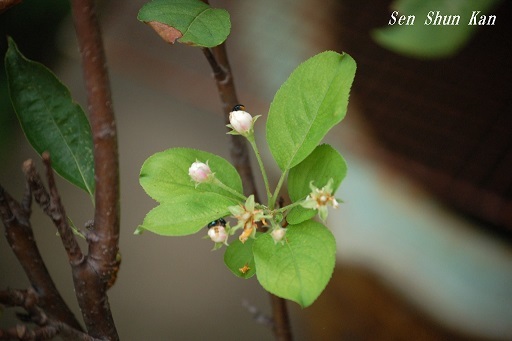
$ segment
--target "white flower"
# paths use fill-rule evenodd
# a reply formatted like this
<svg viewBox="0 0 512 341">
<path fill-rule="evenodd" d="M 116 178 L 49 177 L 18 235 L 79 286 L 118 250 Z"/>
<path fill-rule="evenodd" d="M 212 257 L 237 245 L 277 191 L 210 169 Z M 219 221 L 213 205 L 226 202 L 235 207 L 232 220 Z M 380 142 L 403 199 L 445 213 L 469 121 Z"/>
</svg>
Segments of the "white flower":
<svg viewBox="0 0 512 341">
<path fill-rule="evenodd" d="M 339 204 L 336 199 L 332 194 L 333 190 L 332 186 L 333 184 L 333 179 L 331 178 L 324 187 L 320 189 L 314 186 L 311 180 L 310 187 L 312 191 L 306 198 L 305 201 L 301 204 L 304 208 L 313 209 L 317 209 L 320 218 L 324 221 L 326 220 L 328 213 L 327 209 L 327 205 L 330 205 L 334 208 L 338 208 Z"/>
<path fill-rule="evenodd" d="M 207 163 L 197 161 L 193 163 L 192 164 L 189 169 L 189 173 L 188 173 L 192 180 L 196 182 L 197 184 L 202 183 L 209 181 L 213 174 L 210 169 Z"/>
</svg>

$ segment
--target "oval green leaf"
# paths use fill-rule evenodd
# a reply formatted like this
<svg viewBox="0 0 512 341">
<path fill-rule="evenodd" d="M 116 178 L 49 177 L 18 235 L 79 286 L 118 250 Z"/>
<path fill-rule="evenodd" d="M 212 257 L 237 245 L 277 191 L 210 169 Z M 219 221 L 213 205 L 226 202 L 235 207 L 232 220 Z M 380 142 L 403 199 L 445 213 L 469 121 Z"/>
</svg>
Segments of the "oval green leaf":
<svg viewBox="0 0 512 341">
<path fill-rule="evenodd" d="M 219 218 L 224 217 L 230 214 L 228 206 L 236 205 L 237 201 L 215 193 L 185 193 L 168 199 L 163 203 L 151 210 L 146 216 L 142 224 L 138 228 L 136 232 L 138 235 L 143 230 L 147 230 L 160 235 L 169 236 L 181 236 L 193 234 L 199 231 L 210 222 Z"/>
<path fill-rule="evenodd" d="M 347 108 L 350 89 L 355 75 L 356 63 L 348 54 L 341 54 L 331 51 L 326 51 L 307 60 L 294 70 L 288 79 L 281 87 L 276 94 L 270 108 L 266 128 L 267 140 L 273 156 L 282 171 L 286 171 L 299 163 L 310 154 L 330 129 L 344 118 Z"/>
<path fill-rule="evenodd" d="M 336 248 L 335 240 L 331 232 L 323 225 L 317 222 L 309 220 L 297 225 L 288 225 L 285 245 L 279 243 L 275 244 L 272 238 L 268 233 L 258 237 L 254 243 L 253 250 L 257 271 L 257 278 L 261 285 L 268 291 L 280 297 L 294 301 L 303 307 L 311 305 L 325 288 L 332 275 L 334 269 Z"/>
<path fill-rule="evenodd" d="M 9 90 L 12 103 L 23 130 L 28 140 L 36 151 L 40 154 L 46 151 L 50 153 L 52 160 L 52 166 L 57 173 L 70 182 L 86 191 L 92 196 L 94 192 L 94 172 L 93 143 L 90 125 L 85 114 L 80 106 L 72 100 L 69 90 L 59 81 L 51 71 L 41 64 L 26 59 L 18 50 L 13 40 L 9 38 L 9 46 L 5 59 Z"/>
<path fill-rule="evenodd" d="M 172 148 L 155 154 L 149 157 L 144 163 L 141 170 L 139 180 L 141 185 L 148 195 L 159 202 L 165 202 L 183 194 L 193 193 L 198 194 L 211 192 L 234 199 L 238 202 L 237 196 L 215 185 L 206 183 L 199 184 L 197 187 L 188 174 L 189 168 L 194 161 L 208 162 L 209 167 L 218 179 L 227 186 L 239 193 L 243 193 L 242 182 L 238 173 L 234 167 L 227 161 L 221 157 L 207 152 L 189 148 Z"/>
<path fill-rule="evenodd" d="M 224 261 L 226 265 L 230 270 L 233 274 L 239 277 L 247 279 L 252 277 L 256 272 L 256 268 L 252 248 L 255 239 L 250 238 L 243 244 L 238 238 L 230 243 L 225 252 L 224 257 Z M 247 272 L 242 271 L 240 270 L 245 268 L 243 267 L 247 267 Z"/>
<path fill-rule="evenodd" d="M 327 144 L 323 144 L 316 147 L 309 156 L 296 166 L 291 169 L 288 176 L 288 188 L 290 199 L 294 202 L 304 199 L 311 191 L 309 184 L 313 180 L 313 185 L 319 189 L 326 185 L 329 179 L 333 178 L 333 195 L 347 174 L 347 166 L 345 160 L 334 148 Z M 300 206 L 292 208 L 287 216 L 287 222 L 294 225 L 311 218 L 316 214 L 316 210 L 306 209 Z"/>
<path fill-rule="evenodd" d="M 173 34 L 174 38 L 178 38 L 179 42 L 191 45 L 203 47 L 213 47 L 219 45 L 225 41 L 230 32 L 231 25 L 228 11 L 221 9 L 216 9 L 212 8 L 207 4 L 199 0 L 154 0 L 145 4 L 138 13 L 138 20 L 142 21 L 146 23 L 156 22 L 164 24 L 168 26 L 170 30 L 175 29 L 179 31 L 179 35 Z M 168 42 L 174 43 L 174 40 Z"/>
</svg>

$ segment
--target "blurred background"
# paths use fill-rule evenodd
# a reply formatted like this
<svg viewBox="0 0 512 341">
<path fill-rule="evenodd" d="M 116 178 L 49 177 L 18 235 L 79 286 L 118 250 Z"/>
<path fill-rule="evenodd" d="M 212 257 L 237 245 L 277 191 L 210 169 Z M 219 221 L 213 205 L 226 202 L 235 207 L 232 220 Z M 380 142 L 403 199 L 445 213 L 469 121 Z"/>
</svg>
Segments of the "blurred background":
<svg viewBox="0 0 512 341">
<path fill-rule="evenodd" d="M 300 62 L 326 49 L 347 52 L 359 63 L 346 119 L 329 133 L 327 140 L 348 160 L 348 175 L 337 194 L 345 203 L 330 215 L 328 224 L 338 240 L 337 268 L 326 290 L 312 306 L 303 310 L 290 302 L 291 322 L 297 340 L 512 340 L 512 176 L 511 29 L 511 3 L 503 2 L 491 10 L 497 17 L 496 25 L 477 29 L 460 49 L 441 59 L 419 59 L 390 51 L 372 40 L 372 31 L 388 24 L 391 3 L 378 1 L 326 0 L 320 5 L 312 0 L 212 2 L 213 7 L 225 8 L 231 13 L 232 29 L 227 45 L 239 97 L 250 113 L 265 115 L 276 91 Z M 270 315 L 269 298 L 254 278 L 249 280 L 236 279 L 223 264 L 223 252 L 210 252 L 212 244 L 198 235 L 176 238 L 160 237 L 147 232 L 137 237 L 132 233 L 155 204 L 138 185 L 138 174 L 143 161 L 157 151 L 180 146 L 198 148 L 229 158 L 221 107 L 209 67 L 200 50 L 178 44 L 170 47 L 135 17 L 144 0 L 99 2 L 119 135 L 121 174 L 121 249 L 123 260 L 117 283 L 110 291 L 110 302 L 121 340 L 273 339 L 270 329 L 256 322 L 246 306 Z M 10 34 L 27 57 L 45 62 L 69 88 L 75 99 L 86 108 L 80 62 L 67 2 L 27 0 L 0 16 L 1 35 Z M 20 198 L 25 184 L 20 164 L 27 158 L 39 159 L 27 142 L 9 107 L 4 74 L 0 75 L 0 181 L 13 197 Z M 64 251 L 50 221 L 34 205 L 32 225 L 43 257 L 70 307 L 80 316 Z M 0 237 L 0 288 L 27 288 L 28 281 L 4 239 Z M 64 181 L 58 183 L 68 214 L 79 227 L 94 216 L 88 197 Z M 264 143 L 263 116 L 258 137 L 274 181 L 279 175 Z M 0 318 L 0 328 L 15 324 L 14 311 L 6 310 Z M 2 56 L 5 50 L 5 38 L 1 40 Z"/>
</svg>

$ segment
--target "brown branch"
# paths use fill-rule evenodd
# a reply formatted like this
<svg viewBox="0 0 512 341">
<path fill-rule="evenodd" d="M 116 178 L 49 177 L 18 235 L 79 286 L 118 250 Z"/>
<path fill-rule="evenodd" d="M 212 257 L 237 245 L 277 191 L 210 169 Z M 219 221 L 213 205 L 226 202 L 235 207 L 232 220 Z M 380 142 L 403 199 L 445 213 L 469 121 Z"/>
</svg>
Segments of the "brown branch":
<svg viewBox="0 0 512 341">
<path fill-rule="evenodd" d="M 34 328 L 32 331 L 26 325 L 20 325 L 7 329 L 0 329 L 0 340 L 14 340 L 12 339 L 21 340 L 53 340 L 57 335 L 70 340 L 81 341 L 100 341 L 101 339 L 94 338 L 67 325 L 59 321 L 49 320 L 46 326 Z"/>
<path fill-rule="evenodd" d="M 5 235 L 8 242 L 15 255 L 23 268 L 30 282 L 33 289 L 38 295 L 39 306 L 43 309 L 50 318 L 61 321 L 75 329 L 82 330 L 81 326 L 59 293 L 50 275 L 42 258 L 36 243 L 29 219 L 30 215 L 30 199 L 32 194 L 28 183 L 27 188 L 21 205 L 15 200 L 0 185 L 0 215 L 5 227 Z"/>
<path fill-rule="evenodd" d="M 70 326 L 63 322 L 48 317 L 38 304 L 40 296 L 34 289 L 24 290 L 15 290 L 9 289 L 0 292 L 0 303 L 10 307 L 23 307 L 28 313 L 26 320 L 28 322 L 32 322 L 39 326 L 31 330 L 25 325 L 20 325 L 7 329 L 0 329 L 0 339 L 37 340 L 49 340 L 58 335 L 64 338 L 72 340 L 85 340 L 89 341 L 98 340 L 89 336 L 81 331 Z"/>
<path fill-rule="evenodd" d="M 225 45 L 224 43 L 211 49 L 202 48 L 203 52 L 213 71 L 221 101 L 226 123 L 229 123 L 229 114 L 234 106 L 240 103 L 237 96 Z M 231 135 L 231 142 L 230 155 L 235 167 L 241 176 L 244 187 L 245 195 L 255 194 L 255 201 L 259 201 L 252 169 L 250 165 L 249 150 L 245 139 L 240 136 Z M 271 300 L 274 324 L 274 331 L 276 339 L 281 341 L 292 340 L 292 336 L 286 304 L 285 300 L 269 293 Z"/>
<path fill-rule="evenodd" d="M 286 300 L 272 294 L 268 294 L 270 295 L 272 310 L 272 314 L 274 322 L 273 327 L 274 332 L 276 340 L 281 341 L 287 341 L 293 339 L 292 335 L 286 303 Z"/>
<path fill-rule="evenodd" d="M 210 49 L 203 48 L 202 50 L 213 71 L 221 101 L 226 124 L 229 124 L 229 114 L 234 106 L 240 103 L 237 97 L 235 85 L 229 62 L 225 43 Z M 246 195 L 255 194 L 255 201 L 259 201 L 256 184 L 250 163 L 249 154 L 249 149 L 245 140 L 241 136 L 231 135 L 231 140 L 230 155 L 235 167 L 241 176 L 244 187 L 244 191 Z M 271 300 L 274 324 L 274 332 L 276 339 L 281 341 L 292 340 L 291 328 L 290 327 L 288 313 L 285 300 L 269 293 Z M 209 0 L 201 0 L 208 4 Z"/>
<path fill-rule="evenodd" d="M 237 97 L 236 90 L 224 44 L 211 49 L 203 48 L 202 50 L 212 69 L 220 97 L 226 125 L 229 123 L 229 114 L 232 110 L 234 106 L 240 103 Z M 233 135 L 229 135 L 231 140 L 230 149 L 230 153 L 231 159 L 235 167 L 241 176 L 244 187 L 244 191 L 246 195 L 254 194 L 257 201 L 257 195 L 256 184 L 250 163 L 249 153 L 249 149 L 245 139 L 241 136 Z"/>
<path fill-rule="evenodd" d="M 240 103 L 237 97 L 236 90 L 229 62 L 225 43 L 210 49 L 202 48 L 203 52 L 212 69 L 221 101 L 226 124 L 229 124 L 229 114 L 234 106 Z M 250 163 L 249 154 L 249 149 L 245 140 L 241 136 L 231 135 L 231 142 L 230 155 L 235 167 L 241 176 L 244 187 L 244 191 L 246 195 L 255 194 L 255 201 L 259 201 L 256 188 L 256 184 Z M 269 293 L 271 300 L 274 324 L 274 332 L 276 339 L 281 341 L 292 340 L 292 336 L 286 304 L 285 300 Z M 202 0 L 208 4 L 209 0 Z"/>
<path fill-rule="evenodd" d="M 94 337 L 118 340 L 118 335 L 111 313 L 106 292 L 108 282 L 114 274 L 118 264 L 116 258 L 118 251 L 120 217 L 119 198 L 119 170 L 116 125 L 112 105 L 111 94 L 101 34 L 93 0 L 71 0 L 72 12 L 79 46 L 82 58 L 82 63 L 87 92 L 89 113 L 94 145 L 95 179 L 96 179 L 94 228 L 88 235 L 89 250 L 86 265 L 75 268 L 73 272 L 77 296 L 88 331 Z"/>
<path fill-rule="evenodd" d="M 84 258 L 74 234 L 69 224 L 65 210 L 61 202 L 59 194 L 56 185 L 53 171 L 51 167 L 51 162 L 49 154 L 46 151 L 42 156 L 45 165 L 49 191 L 48 193 L 42 182 L 40 177 L 36 170 L 32 160 L 25 161 L 23 165 L 23 169 L 28 183 L 36 201 L 41 207 L 46 214 L 50 217 L 57 229 L 71 264 L 74 265 L 83 262 Z"/>
</svg>

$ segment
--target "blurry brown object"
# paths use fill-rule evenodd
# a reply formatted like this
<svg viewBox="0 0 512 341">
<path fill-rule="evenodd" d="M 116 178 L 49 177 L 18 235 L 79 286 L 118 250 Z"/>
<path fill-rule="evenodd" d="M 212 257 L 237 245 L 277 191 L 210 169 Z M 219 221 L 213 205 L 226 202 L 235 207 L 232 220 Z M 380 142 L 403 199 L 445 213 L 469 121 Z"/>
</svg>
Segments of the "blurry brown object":
<svg viewBox="0 0 512 341">
<path fill-rule="evenodd" d="M 348 0 L 341 3 L 338 15 L 340 49 L 349 52 L 359 64 L 352 94 L 357 101 L 366 120 L 378 142 L 391 152 L 391 161 L 417 179 L 446 203 L 464 213 L 508 234 L 512 231 L 512 96 L 510 90 L 512 79 L 512 32 L 508 26 L 512 11 L 511 2 L 505 2 L 493 12 L 498 18 L 495 26 L 481 27 L 468 44 L 456 55 L 451 58 L 432 61 L 414 59 L 393 53 L 379 46 L 372 40 L 370 33 L 374 28 L 385 27 L 389 19 L 390 2 L 374 1 L 370 7 L 367 2 Z"/>
<path fill-rule="evenodd" d="M 22 0 L 0 0 L 0 13 L 1 13 L 5 11 L 15 5 L 19 4 Z"/>
<path fill-rule="evenodd" d="M 441 326 L 414 308 L 372 274 L 359 267 L 343 265 L 337 267 L 331 280 L 326 289 L 314 304 L 303 311 L 307 321 L 307 329 L 310 340 L 396 340 L 478 340 Z"/>
</svg>

